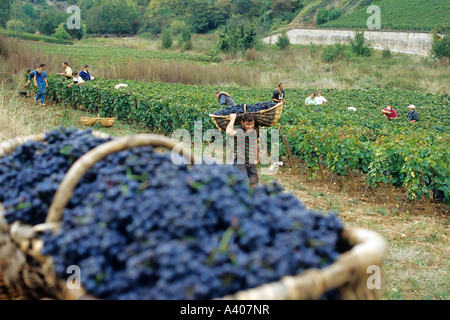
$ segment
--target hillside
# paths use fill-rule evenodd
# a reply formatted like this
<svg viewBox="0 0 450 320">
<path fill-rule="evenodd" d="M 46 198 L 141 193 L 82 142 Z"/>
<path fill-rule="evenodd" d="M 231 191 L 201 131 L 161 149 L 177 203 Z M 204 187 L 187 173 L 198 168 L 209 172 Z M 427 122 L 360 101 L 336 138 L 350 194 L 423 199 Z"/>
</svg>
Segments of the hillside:
<svg viewBox="0 0 450 320">
<path fill-rule="evenodd" d="M 423 1 L 421 0 L 380 0 L 376 1 L 370 1 L 375 5 L 379 6 L 381 15 L 381 29 L 404 30 L 429 31 L 441 23 L 449 22 L 450 5 L 450 1 L 434 0 Z M 355 12 L 344 14 L 336 20 L 323 24 L 317 27 L 330 28 L 367 28 L 367 19 L 372 15 L 366 12 L 369 4 L 360 9 Z"/>
<path fill-rule="evenodd" d="M 303 7 L 297 16 L 292 21 L 289 25 L 290 28 L 299 27 L 316 27 L 316 18 L 318 11 L 322 8 L 326 8 L 330 10 L 333 8 L 338 8 L 342 16 L 343 15 L 347 15 L 357 11 L 373 2 L 373 0 L 302 0 Z"/>
</svg>

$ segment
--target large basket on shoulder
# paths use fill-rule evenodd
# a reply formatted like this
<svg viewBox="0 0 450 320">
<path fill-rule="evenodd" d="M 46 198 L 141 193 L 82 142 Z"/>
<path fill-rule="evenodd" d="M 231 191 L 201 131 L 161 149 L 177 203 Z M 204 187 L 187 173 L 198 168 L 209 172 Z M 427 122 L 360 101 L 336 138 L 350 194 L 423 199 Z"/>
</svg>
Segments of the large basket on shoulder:
<svg viewBox="0 0 450 320">
<path fill-rule="evenodd" d="M 284 102 L 281 102 L 268 109 L 255 112 L 248 112 L 254 116 L 255 120 L 255 124 L 259 127 L 270 127 L 276 124 L 280 120 L 283 110 Z M 221 131 L 225 131 L 230 121 L 230 115 L 218 115 L 210 114 L 209 116 L 217 128 Z M 236 123 L 240 123 L 243 116 L 246 112 L 236 115 Z"/>
<path fill-rule="evenodd" d="M 3 271 L 6 285 L 20 292 L 24 297 L 34 299 L 49 298 L 63 300 L 96 299 L 81 287 L 72 289 L 67 286 L 67 280 L 56 277 L 52 257 L 40 254 L 44 244 L 40 237 L 42 231 L 50 229 L 58 230 L 64 209 L 80 179 L 96 163 L 112 153 L 139 146 L 150 145 L 174 150 L 196 163 L 190 149 L 182 146 L 166 137 L 150 135 L 138 135 L 117 139 L 104 143 L 86 153 L 81 161 L 76 161 L 64 177 L 54 197 L 44 224 L 32 226 L 14 224 L 10 226 L 1 221 L 2 215 L 0 211 L 0 232 L 8 249 L 0 255 L 0 275 Z M 346 249 L 333 264 L 323 269 L 309 269 L 298 275 L 284 277 L 278 281 L 223 297 L 224 300 L 307 300 L 320 299 L 328 290 L 337 289 L 344 300 L 372 300 L 381 299 L 384 282 L 383 267 L 386 249 L 386 241 L 376 232 L 364 229 L 345 227 L 339 241 Z M 369 277 L 377 278 L 374 286 Z M 372 275 L 373 270 L 380 272 Z"/>
</svg>

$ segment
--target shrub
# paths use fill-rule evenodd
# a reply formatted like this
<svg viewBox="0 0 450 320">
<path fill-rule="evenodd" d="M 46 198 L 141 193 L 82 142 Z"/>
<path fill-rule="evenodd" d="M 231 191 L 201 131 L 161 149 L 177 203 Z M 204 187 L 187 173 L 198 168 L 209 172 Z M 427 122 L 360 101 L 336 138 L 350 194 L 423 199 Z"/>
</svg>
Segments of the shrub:
<svg viewBox="0 0 450 320">
<path fill-rule="evenodd" d="M 191 40 L 187 41 L 184 44 L 184 50 L 188 51 L 192 50 L 193 46 L 193 44 Z"/>
<path fill-rule="evenodd" d="M 173 40 L 172 35 L 170 29 L 166 28 L 163 32 L 161 36 L 162 46 L 166 49 L 170 48 L 172 46 Z"/>
<path fill-rule="evenodd" d="M 9 20 L 6 24 L 6 28 L 7 30 L 16 31 L 22 33 L 22 32 L 26 32 L 26 28 L 24 23 L 22 21 L 18 20 L 14 21 L 15 20 Z"/>
<path fill-rule="evenodd" d="M 435 59 L 450 58 L 450 24 L 445 25 L 441 25 L 434 29 L 432 35 L 432 43 L 431 56 Z"/>
<path fill-rule="evenodd" d="M 61 23 L 56 29 L 54 34 L 53 35 L 56 39 L 63 40 L 69 40 L 71 39 L 71 35 L 64 29 L 64 23 Z"/>
<path fill-rule="evenodd" d="M 354 53 L 359 56 L 371 56 L 372 54 L 372 49 L 368 46 L 365 38 L 364 37 L 364 32 L 358 31 L 355 35 L 354 39 L 350 39 L 350 45 L 353 52 Z"/>
<path fill-rule="evenodd" d="M 322 51 L 322 57 L 323 61 L 328 62 L 332 62 L 341 58 L 345 55 L 346 47 L 347 49 L 346 45 L 339 43 L 335 43 L 337 44 L 326 46 Z"/>
<path fill-rule="evenodd" d="M 186 23 L 183 21 L 178 20 L 174 20 L 170 25 L 170 29 L 173 35 L 177 35 L 186 31 L 187 30 L 188 30 Z"/>
<path fill-rule="evenodd" d="M 282 50 L 288 48 L 290 45 L 290 41 L 288 36 L 287 35 L 286 31 L 284 30 L 278 38 L 276 45 L 277 45 L 280 50 Z"/>
<path fill-rule="evenodd" d="M 319 10 L 317 14 L 316 21 L 317 26 L 325 23 L 328 22 L 328 18 L 329 14 L 328 10 L 326 8 L 322 8 L 320 9 Z"/>
<path fill-rule="evenodd" d="M 382 58 L 385 59 L 390 58 L 392 56 L 391 51 L 387 48 L 383 50 L 382 53 Z"/>
<path fill-rule="evenodd" d="M 341 15 L 341 13 L 339 9 L 335 8 L 334 8 L 329 12 L 328 17 L 328 22 L 338 19 Z"/>
<path fill-rule="evenodd" d="M 181 35 L 183 42 L 191 41 L 191 31 L 188 29 L 187 29 L 183 31 Z"/>
</svg>

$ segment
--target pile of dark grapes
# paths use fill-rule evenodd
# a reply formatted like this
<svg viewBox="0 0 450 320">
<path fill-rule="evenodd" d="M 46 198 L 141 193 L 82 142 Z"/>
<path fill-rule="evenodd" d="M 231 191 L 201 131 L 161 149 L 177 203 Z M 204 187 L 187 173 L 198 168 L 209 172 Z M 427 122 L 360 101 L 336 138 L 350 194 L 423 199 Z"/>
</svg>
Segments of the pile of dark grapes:
<svg viewBox="0 0 450 320">
<path fill-rule="evenodd" d="M 48 131 L 45 135 L 45 142 L 30 141 L 20 146 L 11 154 L 0 158 L 0 200 L 6 211 L 4 215 L 7 222 L 20 221 L 27 224 L 36 225 L 45 221 L 48 209 L 59 184 L 70 167 L 78 158 L 91 149 L 107 141 L 92 134 L 92 130 L 81 131 L 77 129 L 60 128 L 59 130 Z M 82 181 L 87 182 L 89 176 Z"/>
<path fill-rule="evenodd" d="M 244 113 L 244 109 L 248 112 L 255 112 L 269 109 L 275 106 L 277 104 L 275 103 L 270 101 L 268 102 L 260 102 L 253 105 L 247 105 L 245 109 L 244 108 L 244 103 L 233 106 L 229 106 L 219 111 L 211 113 L 214 115 L 224 116 L 233 113 L 240 114 Z"/>
<path fill-rule="evenodd" d="M 67 268 L 72 265 L 80 266 L 83 289 L 97 298 L 119 300 L 131 300 L 213 299 L 278 280 L 286 275 L 296 275 L 309 268 L 322 268 L 333 263 L 342 252 L 339 243 L 343 225 L 334 212 L 326 215 L 308 209 L 293 195 L 285 192 L 277 183 L 260 185 L 254 190 L 249 187 L 247 179 L 240 171 L 229 165 L 177 165 L 172 162 L 170 152 L 157 152 L 151 147 L 140 147 L 110 155 L 90 169 L 77 186 L 69 204 L 64 211 L 60 229 L 54 235 L 49 231 L 42 235 L 45 245 L 42 253 L 52 256 L 57 275 L 62 279 L 68 279 Z M 9 166 L 16 176 L 36 162 L 35 158 L 48 151 L 44 145 L 30 143 L 23 147 L 20 153 L 16 152 L 10 160 L 20 158 L 21 153 L 30 166 Z M 19 216 L 13 214 L 9 208 L 9 221 L 16 219 L 27 221 L 36 208 Z M 85 140 L 86 132 L 72 132 L 72 144 Z M 325 294 L 323 298 L 334 299 L 339 298 L 335 290 Z M 59 164 L 47 166 L 52 171 L 60 177 Z M 55 192 L 53 187 L 46 193 L 50 199 Z M 55 151 L 63 147 L 55 142 Z M 60 138 L 58 131 L 49 134 Z M 2 159 L 1 166 L 7 166 L 7 161 Z M 60 144 L 67 139 L 59 138 Z"/>
</svg>

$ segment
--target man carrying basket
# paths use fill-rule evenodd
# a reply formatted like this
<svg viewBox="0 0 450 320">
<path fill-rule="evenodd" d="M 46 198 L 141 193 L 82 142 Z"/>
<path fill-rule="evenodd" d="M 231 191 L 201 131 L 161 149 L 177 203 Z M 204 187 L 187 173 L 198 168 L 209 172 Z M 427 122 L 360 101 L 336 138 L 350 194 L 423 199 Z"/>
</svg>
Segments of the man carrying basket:
<svg viewBox="0 0 450 320">
<path fill-rule="evenodd" d="M 245 113 L 242 118 L 241 123 L 235 126 L 237 114 L 233 113 L 230 116 L 230 121 L 226 129 L 226 133 L 228 137 L 234 137 L 234 156 L 233 164 L 241 171 L 246 174 L 249 180 L 250 187 L 255 188 L 259 180 L 257 168 L 257 164 L 259 164 L 258 141 L 258 130 L 255 126 L 255 120 L 253 115 L 249 113 Z"/>
</svg>

